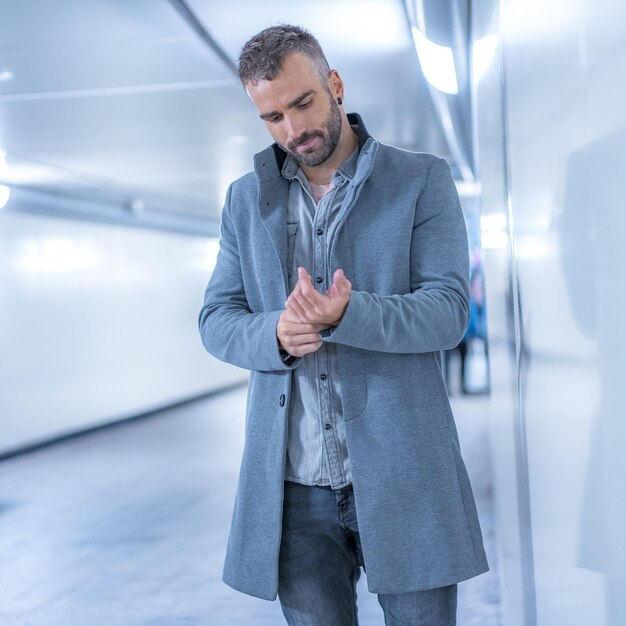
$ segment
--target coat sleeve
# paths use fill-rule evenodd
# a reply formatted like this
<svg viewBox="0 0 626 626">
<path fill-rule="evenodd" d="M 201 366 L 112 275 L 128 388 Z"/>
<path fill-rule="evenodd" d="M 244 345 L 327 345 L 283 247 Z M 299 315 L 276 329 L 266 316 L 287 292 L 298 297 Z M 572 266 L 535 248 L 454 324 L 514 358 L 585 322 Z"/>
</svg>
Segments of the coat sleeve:
<svg viewBox="0 0 626 626">
<path fill-rule="evenodd" d="M 220 234 L 220 246 L 215 267 L 205 292 L 204 301 L 199 317 L 199 328 L 202 341 L 208 352 L 219 359 L 248 370 L 269 371 L 294 369 L 301 359 L 295 359 L 289 367 L 283 361 L 279 352 L 276 329 L 281 311 L 251 313 L 246 297 L 237 239 L 230 207 L 231 191 L 229 187 L 222 215 Z"/>
<path fill-rule="evenodd" d="M 411 291 L 407 294 L 383 296 L 363 291 L 352 290 L 349 302 L 340 323 L 335 327 L 322 333 L 324 340 L 367 350 L 395 353 L 415 353 L 436 351 L 455 347 L 464 335 L 469 319 L 469 264 L 468 243 L 464 220 L 456 188 L 447 162 L 438 158 L 431 166 L 424 188 L 417 201 L 411 241 L 410 265 Z"/>
</svg>

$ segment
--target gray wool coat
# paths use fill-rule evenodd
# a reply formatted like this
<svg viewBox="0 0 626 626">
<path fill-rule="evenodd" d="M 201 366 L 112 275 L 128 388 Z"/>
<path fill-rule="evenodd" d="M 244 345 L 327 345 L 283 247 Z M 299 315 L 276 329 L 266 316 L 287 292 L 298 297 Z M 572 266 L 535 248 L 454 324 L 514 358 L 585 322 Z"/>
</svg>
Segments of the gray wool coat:
<svg viewBox="0 0 626 626">
<path fill-rule="evenodd" d="M 353 285 L 349 303 L 339 325 L 322 333 L 324 341 L 335 343 L 357 515 L 369 589 L 373 593 L 403 593 L 448 585 L 478 575 L 488 569 L 473 496 L 441 372 L 439 351 L 456 346 L 468 325 L 468 255 L 466 231 L 456 189 L 447 162 L 432 155 L 405 151 L 379 143 L 369 136 L 359 115 L 349 114 L 350 123 L 357 125 L 360 149 L 375 151 L 368 171 L 357 173 L 343 203 L 335 238 L 329 245 L 330 273 L 341 267 Z M 220 249 L 198 319 L 202 340 L 210 354 L 250 371 L 244 451 L 224 570 L 223 581 L 239 591 L 262 598 L 275 600 L 277 592 L 288 408 L 292 369 L 299 365 L 300 358 L 287 367 L 279 354 L 275 329 L 287 295 L 287 210 L 289 183 L 279 174 L 286 154 L 275 144 L 255 156 L 253 171 L 230 185 L 222 215 Z"/>
</svg>

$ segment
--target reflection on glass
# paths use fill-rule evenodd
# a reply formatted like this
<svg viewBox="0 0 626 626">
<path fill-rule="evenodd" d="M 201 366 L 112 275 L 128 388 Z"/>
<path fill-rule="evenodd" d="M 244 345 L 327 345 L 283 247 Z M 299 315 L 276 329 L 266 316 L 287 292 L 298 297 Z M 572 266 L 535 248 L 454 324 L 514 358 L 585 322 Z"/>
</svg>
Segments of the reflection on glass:
<svg viewBox="0 0 626 626">
<path fill-rule="evenodd" d="M 583 336 L 596 342 L 597 350 L 597 383 L 599 387 L 599 402 L 590 437 L 579 532 L 578 564 L 583 568 L 605 575 L 607 620 L 611 626 L 626 623 L 626 458 L 623 445 L 626 440 L 626 395 L 624 388 L 626 377 L 626 325 L 624 321 L 626 306 L 626 247 L 623 242 L 626 223 L 623 153 L 626 149 L 626 131 L 593 142 L 573 154 L 568 163 L 565 197 L 560 230 L 562 256 L 561 260 L 569 299 L 578 329 Z"/>
</svg>

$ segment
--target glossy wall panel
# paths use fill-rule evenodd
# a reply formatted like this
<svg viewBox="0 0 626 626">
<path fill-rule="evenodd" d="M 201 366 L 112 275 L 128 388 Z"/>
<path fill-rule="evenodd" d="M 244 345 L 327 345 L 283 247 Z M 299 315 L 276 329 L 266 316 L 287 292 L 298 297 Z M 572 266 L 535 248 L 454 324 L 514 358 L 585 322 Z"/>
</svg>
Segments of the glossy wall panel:
<svg viewBox="0 0 626 626">
<path fill-rule="evenodd" d="M 73 431 L 158 408 L 246 378 L 246 372 L 221 363 L 203 351 L 197 327 L 197 317 L 217 249 L 217 240 L 80 221 L 48 218 L 3 210 L 0 215 L 0 453 Z"/>
<path fill-rule="evenodd" d="M 508 241 L 505 248 L 486 251 L 494 275 L 508 273 L 512 295 L 507 325 L 515 363 L 511 388 L 516 412 L 493 417 L 514 424 L 517 483 L 520 487 L 517 516 L 504 521 L 519 529 L 520 557 L 517 565 L 524 601 L 524 623 L 551 626 L 620 626 L 626 623 L 626 459 L 623 451 L 626 438 L 626 332 L 623 318 L 626 302 L 626 188 L 626 81 L 626 5 L 616 0 L 531 1 L 504 0 L 500 3 L 476 2 L 476 32 L 494 12 L 500 12 L 499 31 L 504 66 L 498 86 L 498 71 L 476 83 L 477 133 L 487 212 L 489 194 L 497 193 L 502 177 L 507 188 L 502 198 Z M 481 112 L 493 97 L 501 99 L 503 115 L 491 119 Z M 510 446 L 510 438 L 501 439 L 502 426 L 494 429 L 494 447 Z M 504 139 L 504 150 L 493 149 L 500 123 Z M 502 490 L 497 495 L 501 511 L 510 495 Z M 509 472 L 512 464 L 500 458 L 500 465 Z M 514 559 L 503 572 L 508 573 L 515 572 Z M 511 605 L 511 621 L 520 617 Z"/>
<path fill-rule="evenodd" d="M 473 103 L 475 159 L 481 184 L 481 216 L 488 318 L 489 354 L 492 384 L 488 407 L 495 495 L 495 506 L 503 624 L 507 626 L 524 626 L 529 623 L 526 615 L 533 610 L 532 559 L 527 559 L 529 541 L 523 530 L 528 528 L 527 486 L 522 445 L 518 385 L 518 354 L 515 329 L 516 321 L 514 266 L 508 234 L 508 190 L 504 128 L 504 95 L 502 91 L 500 41 L 495 39 L 499 31 L 499 14 L 497 2 L 487 1 L 472 3 Z M 491 40 L 495 44 L 481 62 L 481 47 Z"/>
</svg>

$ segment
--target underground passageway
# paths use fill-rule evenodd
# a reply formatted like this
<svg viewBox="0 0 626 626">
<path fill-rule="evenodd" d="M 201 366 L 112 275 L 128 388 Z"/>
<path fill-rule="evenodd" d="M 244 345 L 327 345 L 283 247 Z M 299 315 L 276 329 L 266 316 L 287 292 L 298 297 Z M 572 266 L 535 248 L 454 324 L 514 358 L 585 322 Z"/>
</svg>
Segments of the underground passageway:
<svg viewBox="0 0 626 626">
<path fill-rule="evenodd" d="M 237 593 L 222 583 L 220 577 L 242 447 L 246 389 L 241 387 L 139 420 L 83 436 L 0 462 L 0 558 L 2 562 L 0 592 L 0 622 L 4 626 L 276 626 L 284 624 L 278 603 L 266 602 Z M 486 426 L 480 409 L 485 401 L 479 398 L 453 399 L 463 451 L 473 483 L 492 572 L 460 585 L 458 626 L 499 626 L 497 571 L 494 548 L 491 480 Z M 382 625 L 382 613 L 374 595 L 367 592 L 364 577 L 359 584 L 360 626 Z"/>
</svg>

